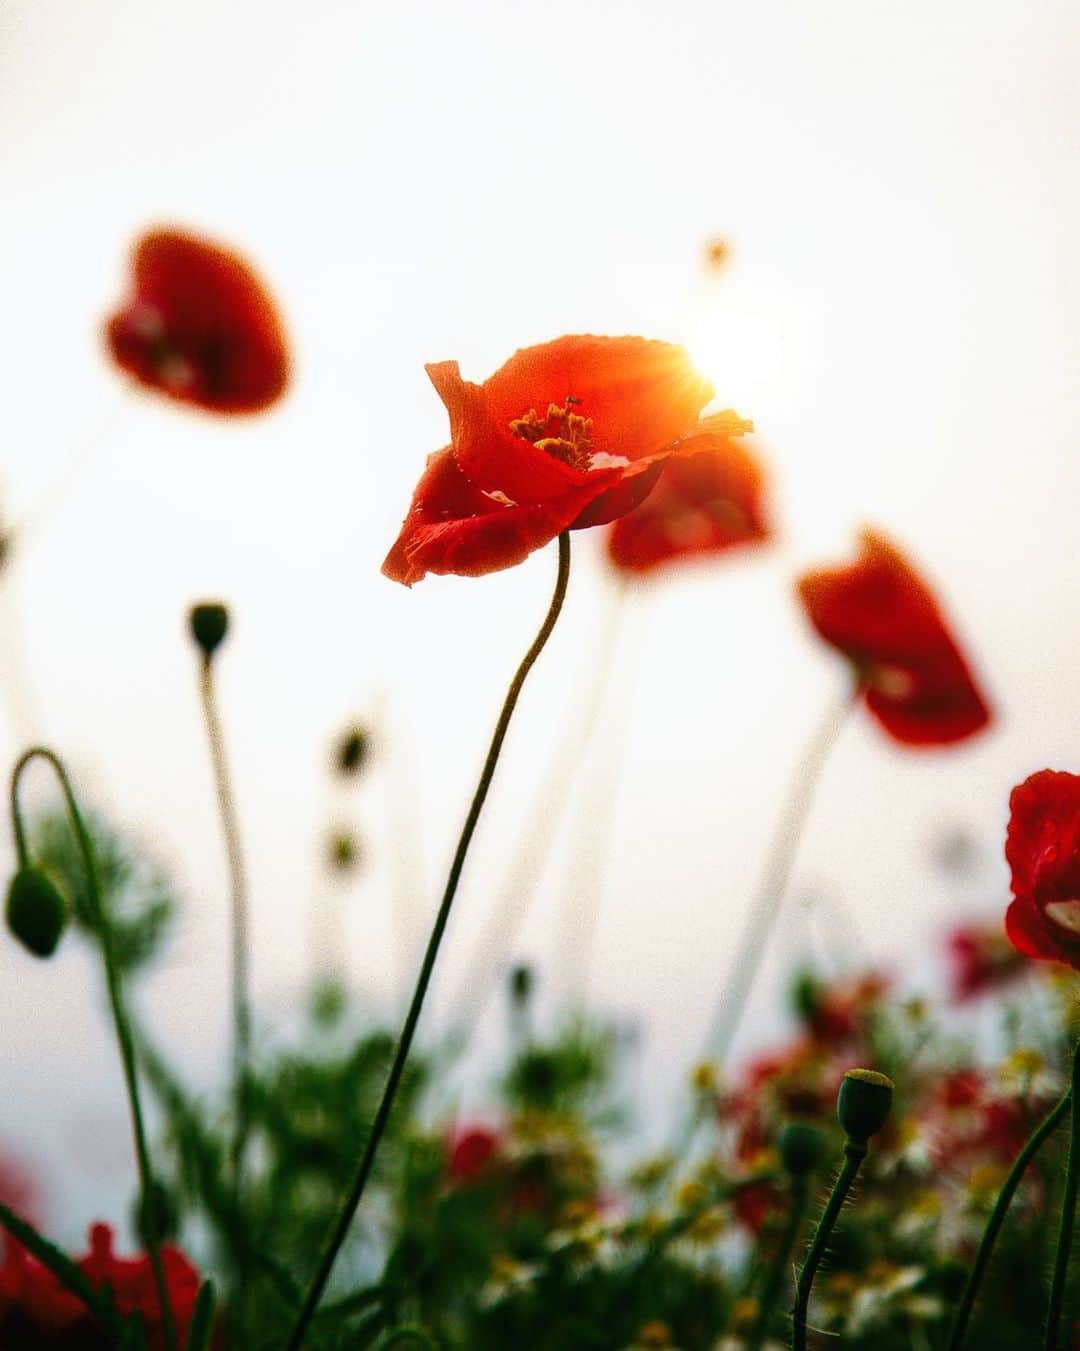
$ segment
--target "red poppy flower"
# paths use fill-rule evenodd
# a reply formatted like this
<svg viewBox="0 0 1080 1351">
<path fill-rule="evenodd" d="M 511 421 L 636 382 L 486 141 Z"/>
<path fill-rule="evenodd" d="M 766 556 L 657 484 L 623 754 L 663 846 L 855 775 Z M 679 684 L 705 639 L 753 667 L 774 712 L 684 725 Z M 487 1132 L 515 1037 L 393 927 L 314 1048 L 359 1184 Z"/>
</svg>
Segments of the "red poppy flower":
<svg viewBox="0 0 1080 1351">
<path fill-rule="evenodd" d="M 665 466 L 657 485 L 640 507 L 616 520 L 607 538 L 608 557 L 622 571 L 643 573 L 669 562 L 693 556 L 718 554 L 738 546 L 765 541 L 771 536 L 763 511 L 765 475 L 757 458 L 736 440 L 727 440 L 711 452 L 673 459 Z"/>
<path fill-rule="evenodd" d="M 102 1333 L 82 1301 L 68 1291 L 48 1269 L 28 1254 L 21 1244 L 11 1242 L 4 1266 L 0 1268 L 0 1345 L 24 1348 L 28 1351 L 53 1347 L 60 1351 L 88 1351 L 106 1346 Z M 90 1228 L 90 1252 L 76 1263 L 95 1287 L 111 1289 L 120 1316 L 140 1315 L 151 1351 L 163 1351 L 166 1345 L 161 1310 L 149 1256 L 143 1255 L 133 1259 L 117 1258 L 112 1251 L 113 1235 L 109 1227 L 100 1223 Z M 200 1285 L 199 1274 L 179 1249 L 166 1245 L 161 1250 L 170 1303 L 181 1342 L 185 1341 Z"/>
<path fill-rule="evenodd" d="M 133 253 L 133 295 L 107 322 L 106 339 L 114 360 L 128 375 L 174 399 L 219 414 L 249 414 L 268 408 L 281 396 L 288 379 L 288 354 L 279 316 L 265 288 L 245 262 L 227 250 L 190 235 L 171 230 L 156 230 L 140 238 Z"/>
<path fill-rule="evenodd" d="M 698 420 L 700 411 L 712 396 L 712 386 L 692 368 L 684 348 L 635 337 L 568 336 L 518 352 L 481 386 L 461 379 L 457 362 L 436 363 L 425 368 L 449 414 L 451 444 L 430 456 L 399 535 L 382 568 L 387 577 L 410 586 L 430 572 L 476 576 L 512 566 L 565 530 L 606 523 L 636 507 L 652 489 L 667 458 L 715 450 L 751 426 L 729 412 Z"/>
<path fill-rule="evenodd" d="M 1013 899 L 1006 914 L 1006 933 L 1019 952 L 1036 959 L 1059 961 L 1080 970 L 1080 775 L 1046 770 L 1036 773 L 1014 789 L 1010 798 L 1010 814 L 1005 853 L 1011 870 Z"/>
<path fill-rule="evenodd" d="M 954 929 L 947 937 L 952 995 L 956 1001 L 963 1002 L 1000 987 L 1022 972 L 1025 966 L 1021 958 L 1009 943 L 999 922 L 993 925 L 972 923 L 964 924 Z"/>
<path fill-rule="evenodd" d="M 448 1161 L 448 1173 L 453 1182 L 460 1185 L 469 1185 L 488 1173 L 498 1156 L 502 1143 L 500 1135 L 492 1129 L 484 1126 L 473 1126 L 457 1130 L 450 1143 Z"/>
<path fill-rule="evenodd" d="M 854 663 L 864 701 L 888 734 L 901 743 L 914 746 L 944 745 L 964 739 L 987 725 L 991 714 L 929 588 L 898 550 L 875 531 L 866 530 L 861 537 L 862 554 L 852 565 L 809 572 L 798 583 L 799 596 L 816 631 Z"/>
</svg>

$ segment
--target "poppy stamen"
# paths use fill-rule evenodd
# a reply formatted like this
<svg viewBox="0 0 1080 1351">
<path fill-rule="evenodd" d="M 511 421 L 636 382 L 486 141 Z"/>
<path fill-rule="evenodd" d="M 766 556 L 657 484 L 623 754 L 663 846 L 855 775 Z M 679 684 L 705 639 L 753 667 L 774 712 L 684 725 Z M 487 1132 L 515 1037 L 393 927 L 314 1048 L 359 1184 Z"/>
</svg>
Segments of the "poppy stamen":
<svg viewBox="0 0 1080 1351">
<path fill-rule="evenodd" d="M 510 421 L 511 431 L 557 459 L 580 471 L 586 472 L 593 467 L 592 419 L 571 411 L 571 405 L 580 405 L 581 400 L 568 396 L 563 406 L 550 403 L 545 417 L 542 421 L 532 407 L 523 417 Z"/>
</svg>

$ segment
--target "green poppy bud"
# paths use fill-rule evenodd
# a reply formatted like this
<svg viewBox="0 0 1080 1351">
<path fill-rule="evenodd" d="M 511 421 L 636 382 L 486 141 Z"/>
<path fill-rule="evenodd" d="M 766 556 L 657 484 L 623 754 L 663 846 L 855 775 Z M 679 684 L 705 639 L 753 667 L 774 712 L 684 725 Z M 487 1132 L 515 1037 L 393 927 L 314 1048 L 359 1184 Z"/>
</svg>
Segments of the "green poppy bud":
<svg viewBox="0 0 1080 1351">
<path fill-rule="evenodd" d="M 525 964 L 520 964 L 513 967 L 510 973 L 509 983 L 511 998 L 516 1005 L 520 1005 L 529 1001 L 532 992 L 534 976 L 532 968 Z"/>
<path fill-rule="evenodd" d="M 370 737 L 364 729 L 358 726 L 350 729 L 342 736 L 338 744 L 335 756 L 336 767 L 341 774 L 347 776 L 357 773 L 366 763 L 370 749 Z"/>
<path fill-rule="evenodd" d="M 228 611 L 223 604 L 216 602 L 205 602 L 193 606 L 188 617 L 192 636 L 208 662 L 212 655 L 227 635 L 228 627 Z"/>
<path fill-rule="evenodd" d="M 788 1173 L 794 1176 L 802 1176 L 813 1172 L 820 1164 L 824 1155 L 826 1141 L 824 1133 L 819 1129 L 803 1122 L 788 1122 L 781 1129 L 778 1139 L 778 1149 L 783 1166 Z"/>
<path fill-rule="evenodd" d="M 857 1068 L 846 1072 L 841 1082 L 837 1102 L 837 1117 L 846 1134 L 857 1142 L 864 1143 L 881 1129 L 886 1120 L 891 1107 L 894 1084 L 887 1076 L 872 1070 Z"/>
<path fill-rule="evenodd" d="M 13 935 L 34 955 L 44 958 L 50 956 L 55 950 L 68 920 L 68 908 L 61 894 L 49 878 L 37 868 L 26 866 L 17 871 L 9 885 L 6 910 L 6 922 Z"/>
<path fill-rule="evenodd" d="M 176 1236 L 179 1226 L 179 1217 L 176 1202 L 167 1186 L 155 1179 L 146 1195 L 137 1198 L 133 1207 L 132 1219 L 135 1230 L 144 1246 L 148 1246 L 152 1236 L 159 1241 L 168 1241 Z"/>
</svg>

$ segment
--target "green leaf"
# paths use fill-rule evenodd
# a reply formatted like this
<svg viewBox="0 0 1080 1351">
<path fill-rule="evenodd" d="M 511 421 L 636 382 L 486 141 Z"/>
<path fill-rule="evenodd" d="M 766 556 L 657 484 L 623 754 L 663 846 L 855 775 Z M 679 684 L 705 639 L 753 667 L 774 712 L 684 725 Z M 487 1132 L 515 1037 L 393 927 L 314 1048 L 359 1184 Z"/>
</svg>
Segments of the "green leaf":
<svg viewBox="0 0 1080 1351">
<path fill-rule="evenodd" d="M 207 1351 L 212 1333 L 216 1303 L 216 1291 L 212 1281 L 206 1281 L 200 1289 L 194 1309 L 187 1342 L 187 1351 Z"/>
<path fill-rule="evenodd" d="M 4 1205 L 0 1203 L 0 1224 L 58 1279 L 70 1292 L 80 1299 L 91 1313 L 111 1332 L 118 1335 L 120 1331 L 120 1324 L 111 1300 L 105 1297 L 90 1281 L 83 1271 L 55 1245 L 41 1235 L 35 1228 Z"/>
</svg>

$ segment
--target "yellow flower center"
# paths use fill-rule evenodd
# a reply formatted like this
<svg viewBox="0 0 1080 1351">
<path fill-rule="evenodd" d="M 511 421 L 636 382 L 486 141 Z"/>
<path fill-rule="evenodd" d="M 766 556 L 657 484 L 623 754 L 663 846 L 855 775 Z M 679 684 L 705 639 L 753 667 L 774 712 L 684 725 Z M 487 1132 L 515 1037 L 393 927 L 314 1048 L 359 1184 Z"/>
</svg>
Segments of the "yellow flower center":
<svg viewBox="0 0 1080 1351">
<path fill-rule="evenodd" d="M 593 420 L 572 411 L 573 405 L 578 401 L 568 396 L 564 405 L 549 404 L 546 416 L 542 420 L 532 408 L 522 417 L 511 421 L 510 428 L 512 432 L 575 469 L 587 472 L 592 466 L 593 445 L 591 437 Z"/>
</svg>

